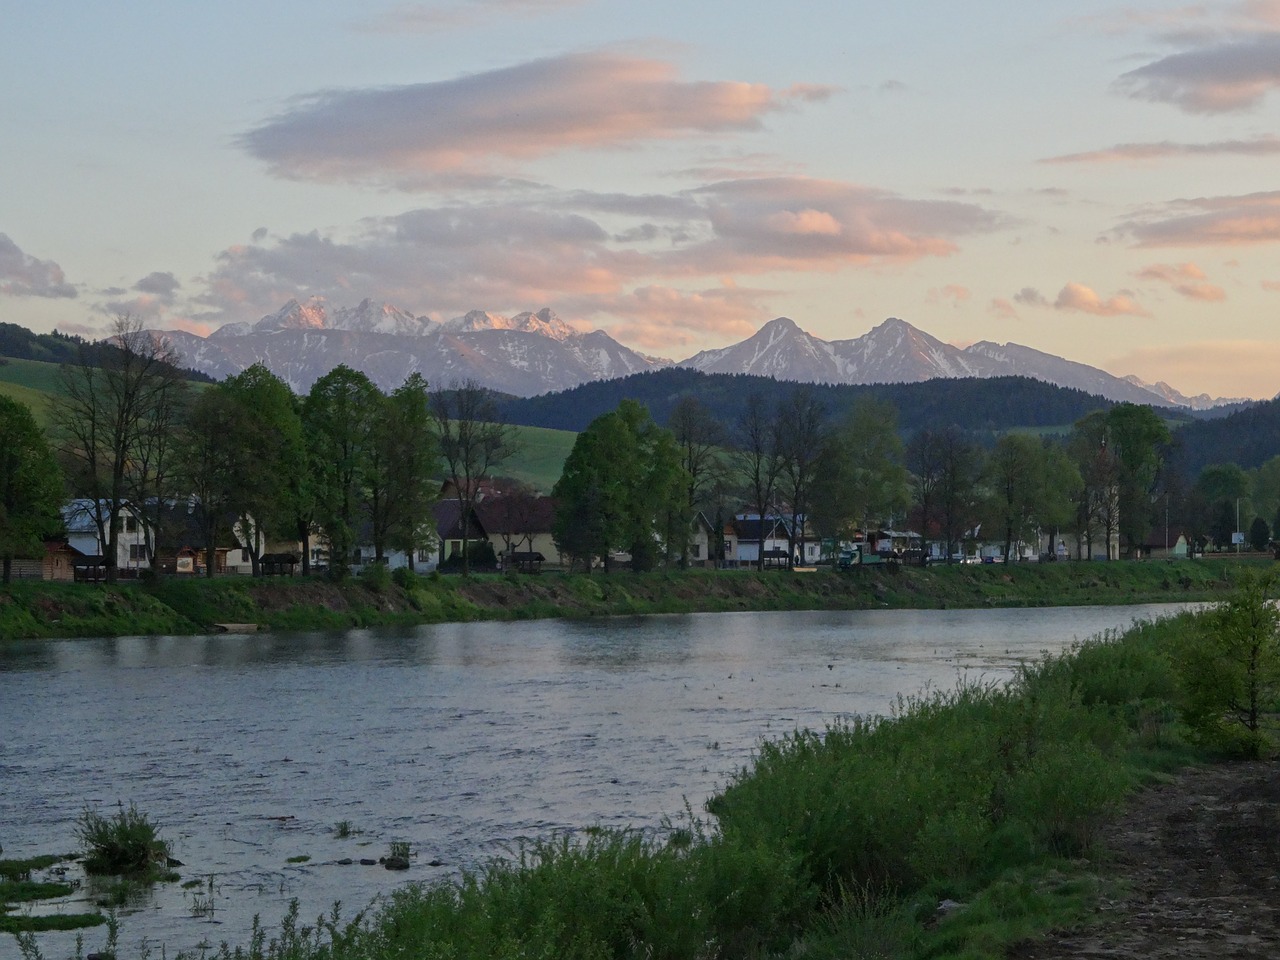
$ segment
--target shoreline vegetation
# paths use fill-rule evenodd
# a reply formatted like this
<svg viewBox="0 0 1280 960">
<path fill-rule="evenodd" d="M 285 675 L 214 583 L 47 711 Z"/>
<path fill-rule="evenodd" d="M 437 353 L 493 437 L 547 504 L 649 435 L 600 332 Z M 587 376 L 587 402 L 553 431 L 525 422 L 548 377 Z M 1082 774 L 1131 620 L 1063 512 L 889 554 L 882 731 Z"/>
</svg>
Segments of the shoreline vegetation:
<svg viewBox="0 0 1280 960">
<path fill-rule="evenodd" d="M 1218 643 L 1222 659 L 1250 664 L 1249 638 L 1276 646 L 1276 623 L 1263 592 L 1275 580 L 1221 561 L 1187 563 L 1060 565 L 830 574 L 697 574 L 599 577 L 439 578 L 417 598 L 436 597 L 442 614 L 498 612 L 514 598 L 567 607 L 557 591 L 586 591 L 580 615 L 645 612 L 683 582 L 701 609 L 832 607 L 1052 604 L 1217 599 L 1222 603 L 1097 637 L 1023 667 L 1007 684 L 959 682 L 955 688 L 900 696 L 887 717 L 861 718 L 768 741 L 702 810 L 688 809 L 656 831 L 592 829 L 530 843 L 513 859 L 493 860 L 446 882 L 404 888 L 350 920 L 337 910 L 309 924 L 293 910 L 274 932 L 258 927 L 248 943 L 209 953 L 220 960 L 390 960 L 394 958 L 556 957 L 571 960 L 630 958 L 977 958 L 1028 956 L 1053 932 L 1088 929 L 1102 903 L 1122 897 L 1104 841 L 1108 828 L 1144 788 L 1173 785 L 1181 768 L 1234 756 L 1247 746 L 1271 748 L 1276 690 L 1266 687 L 1265 725 L 1247 736 L 1203 708 L 1207 698 L 1230 698 L 1232 677 L 1205 677 L 1196 657 Z M 350 590 L 366 590 L 387 604 L 368 603 L 381 616 L 399 615 L 418 584 L 373 590 L 369 584 L 269 584 L 261 594 L 235 580 L 227 595 L 214 584 L 175 583 L 137 592 L 166 609 L 185 597 L 188 622 L 226 614 L 229 596 L 270 615 L 266 597 L 302 602 L 298 590 L 324 588 L 305 608 L 351 617 Z"/>
<path fill-rule="evenodd" d="M 315 578 L 165 578 L 157 582 L 105 585 L 17 582 L 0 589 L 0 640 L 210 633 L 220 624 L 246 625 L 261 630 L 329 630 L 481 620 L 507 620 L 762 610 L 1072 606 L 1218 600 L 1248 568 L 1274 565 L 1269 557 L 1167 561 L 917 566 L 877 565 L 840 573 L 824 567 L 810 572 L 672 570 L 641 574 L 476 574 L 464 577 L 380 569 L 338 582 Z"/>
</svg>

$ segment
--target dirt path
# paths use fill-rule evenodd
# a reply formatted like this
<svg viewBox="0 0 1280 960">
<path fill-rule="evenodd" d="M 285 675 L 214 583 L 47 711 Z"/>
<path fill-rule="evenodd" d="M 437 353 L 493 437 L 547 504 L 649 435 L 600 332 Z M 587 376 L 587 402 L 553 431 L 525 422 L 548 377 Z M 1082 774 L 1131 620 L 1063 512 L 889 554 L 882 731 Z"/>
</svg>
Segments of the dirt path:
<svg viewBox="0 0 1280 960">
<path fill-rule="evenodd" d="M 1267 762 L 1230 764 L 1192 770 L 1180 776 L 1176 783 L 1149 789 L 1139 796 L 1130 811 L 1109 831 L 1105 841 L 1113 856 L 1104 870 L 1125 883 L 1125 892 L 1102 905 L 1098 925 L 1082 932 L 1052 937 L 1041 943 L 1022 945 L 1010 955 L 1021 960 L 1067 960 L 1073 958 L 1160 958 L 1233 960 L 1237 958 L 1280 959 L 1280 764 Z"/>
</svg>

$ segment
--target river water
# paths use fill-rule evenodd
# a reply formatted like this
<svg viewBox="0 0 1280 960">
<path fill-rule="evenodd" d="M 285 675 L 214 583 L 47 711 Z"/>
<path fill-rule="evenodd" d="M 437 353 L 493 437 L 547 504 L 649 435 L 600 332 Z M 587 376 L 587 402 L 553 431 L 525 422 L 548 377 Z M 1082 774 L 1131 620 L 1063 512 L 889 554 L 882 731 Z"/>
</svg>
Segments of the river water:
<svg viewBox="0 0 1280 960">
<path fill-rule="evenodd" d="M 740 613 L 517 623 L 454 624 L 395 630 L 31 642 L 0 646 L 0 841 L 6 858 L 74 851 L 76 822 L 87 807 L 107 815 L 130 803 L 159 823 L 194 890 L 169 883 L 121 911 L 121 957 L 136 956 L 142 941 L 176 951 L 245 943 L 255 913 L 272 929 L 294 898 L 308 920 L 341 901 L 345 917 L 403 883 L 441 878 L 517 850 L 523 840 L 598 825 L 656 830 L 689 807 L 699 814 L 705 800 L 748 762 L 758 741 L 858 714 L 887 714 L 896 695 L 954 685 L 960 677 L 1006 678 L 1017 664 L 1106 630 L 1176 610 L 1171 605 L 1003 610 Z M 408 843 L 414 855 L 406 873 L 358 862 L 384 857 L 393 841 Z M 46 960 L 60 960 L 75 948 L 69 934 L 42 934 Z M 84 910 L 83 893 L 47 910 Z M 13 938 L 0 939 L 0 959 L 19 955 Z M 85 935 L 90 950 L 106 936 L 99 927 Z"/>
</svg>

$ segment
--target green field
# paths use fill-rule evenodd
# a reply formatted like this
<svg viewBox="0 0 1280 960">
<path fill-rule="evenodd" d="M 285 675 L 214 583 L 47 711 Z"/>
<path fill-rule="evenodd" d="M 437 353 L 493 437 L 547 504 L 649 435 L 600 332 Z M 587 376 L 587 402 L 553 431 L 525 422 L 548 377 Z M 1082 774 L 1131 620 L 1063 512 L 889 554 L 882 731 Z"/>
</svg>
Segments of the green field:
<svg viewBox="0 0 1280 960">
<path fill-rule="evenodd" d="M 577 437 L 576 432 L 534 427 L 519 426 L 514 428 L 517 438 L 517 450 L 511 459 L 501 466 L 498 472 L 525 481 L 544 493 L 549 492 L 560 476 L 564 463 Z"/>
</svg>

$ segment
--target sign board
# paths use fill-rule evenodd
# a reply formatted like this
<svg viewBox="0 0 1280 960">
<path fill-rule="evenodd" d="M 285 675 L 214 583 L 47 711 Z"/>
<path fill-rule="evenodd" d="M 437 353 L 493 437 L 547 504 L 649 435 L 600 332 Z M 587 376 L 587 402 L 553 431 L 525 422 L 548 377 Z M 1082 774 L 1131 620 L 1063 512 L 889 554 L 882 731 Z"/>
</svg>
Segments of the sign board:
<svg viewBox="0 0 1280 960">
<path fill-rule="evenodd" d="M 1241 545 L 1245 543 L 1245 533 L 1237 531 L 1232 533 L 1232 537 L 1231 541 L 1233 545 Z"/>
</svg>

